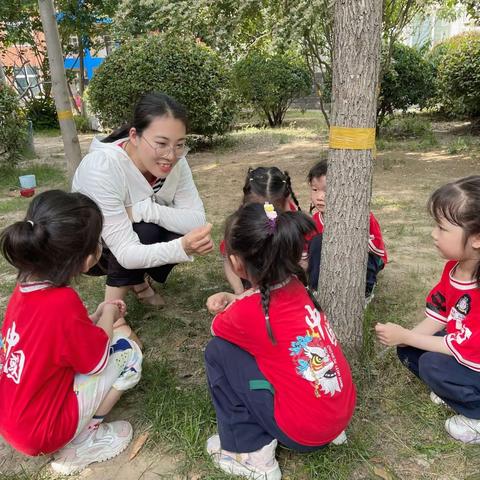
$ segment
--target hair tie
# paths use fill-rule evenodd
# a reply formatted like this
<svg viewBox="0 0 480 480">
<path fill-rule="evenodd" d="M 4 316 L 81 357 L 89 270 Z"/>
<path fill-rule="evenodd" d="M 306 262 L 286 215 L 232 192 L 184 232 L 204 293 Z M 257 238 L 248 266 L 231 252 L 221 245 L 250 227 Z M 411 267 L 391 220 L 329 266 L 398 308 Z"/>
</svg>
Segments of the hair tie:
<svg viewBox="0 0 480 480">
<path fill-rule="evenodd" d="M 276 225 L 277 213 L 274 208 L 274 207 L 271 203 L 267 202 L 265 202 L 264 206 L 264 210 L 268 220 L 268 224 L 270 232 L 271 233 L 273 233 L 275 229 Z"/>
<path fill-rule="evenodd" d="M 34 226 L 34 222 L 31 220 L 26 220 L 26 222 L 30 224 L 32 226 L 32 230 Z"/>
</svg>

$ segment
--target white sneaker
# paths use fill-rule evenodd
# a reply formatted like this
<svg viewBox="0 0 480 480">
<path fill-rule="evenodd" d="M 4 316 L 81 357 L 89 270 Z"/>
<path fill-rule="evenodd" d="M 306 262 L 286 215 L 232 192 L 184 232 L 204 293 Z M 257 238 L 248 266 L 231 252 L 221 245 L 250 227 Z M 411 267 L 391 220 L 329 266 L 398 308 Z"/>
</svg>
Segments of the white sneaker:
<svg viewBox="0 0 480 480">
<path fill-rule="evenodd" d="M 254 452 L 246 453 L 239 453 L 231 452 L 221 449 L 220 439 L 218 435 L 214 435 L 208 439 L 206 448 L 214 463 L 221 469 L 229 474 L 244 477 L 253 480 L 281 480 L 281 473 L 279 465 L 275 457 L 275 451 L 277 444 L 277 440 L 273 439 L 271 443 Z"/>
<path fill-rule="evenodd" d="M 454 438 L 464 443 L 475 444 L 480 444 L 480 420 L 468 418 L 462 415 L 455 415 L 446 420 L 445 425 L 446 431 Z"/>
<path fill-rule="evenodd" d="M 71 475 L 79 472 L 92 463 L 105 461 L 118 455 L 125 450 L 132 438 L 133 430 L 129 422 L 123 421 L 117 421 L 108 423 L 101 423 L 85 438 L 81 441 L 77 441 L 73 440 L 54 455 L 54 460 L 51 464 L 52 469 L 56 472 L 65 475 Z"/>
<path fill-rule="evenodd" d="M 373 290 L 368 297 L 367 295 L 365 298 L 364 304 L 364 308 L 365 310 L 374 298 L 374 295 Z"/>
<path fill-rule="evenodd" d="M 347 436 L 345 431 L 342 431 L 335 439 L 331 441 L 332 444 L 337 445 L 341 445 L 347 443 Z"/>
<path fill-rule="evenodd" d="M 442 399 L 432 391 L 430 393 L 430 398 L 432 402 L 433 403 L 437 405 L 447 405 L 443 399 Z"/>
</svg>

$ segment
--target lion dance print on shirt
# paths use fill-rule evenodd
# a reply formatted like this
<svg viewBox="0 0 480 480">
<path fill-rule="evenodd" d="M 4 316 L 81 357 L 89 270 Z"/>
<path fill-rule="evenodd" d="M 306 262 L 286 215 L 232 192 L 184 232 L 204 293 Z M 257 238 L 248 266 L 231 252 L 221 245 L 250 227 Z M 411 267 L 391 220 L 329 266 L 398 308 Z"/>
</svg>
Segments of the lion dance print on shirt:
<svg viewBox="0 0 480 480">
<path fill-rule="evenodd" d="M 290 352 L 296 366 L 296 372 L 302 377 L 313 384 L 314 392 L 315 396 L 328 395 L 334 396 L 336 392 L 341 392 L 343 384 L 338 369 L 333 348 L 338 343 L 334 333 L 324 316 L 322 322 L 322 316 L 318 310 L 308 305 L 304 305 L 307 312 L 305 319 L 309 328 L 304 336 L 297 336 L 296 340 L 291 343 Z"/>
</svg>

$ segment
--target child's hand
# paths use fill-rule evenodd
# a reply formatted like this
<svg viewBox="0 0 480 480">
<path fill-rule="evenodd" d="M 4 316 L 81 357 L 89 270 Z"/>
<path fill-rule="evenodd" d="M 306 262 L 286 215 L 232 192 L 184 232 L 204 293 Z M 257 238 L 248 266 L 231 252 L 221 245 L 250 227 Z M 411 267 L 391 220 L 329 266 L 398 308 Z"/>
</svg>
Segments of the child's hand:
<svg viewBox="0 0 480 480">
<path fill-rule="evenodd" d="M 404 343 L 404 335 L 407 330 L 401 326 L 393 323 L 389 322 L 385 324 L 378 323 L 375 325 L 375 329 L 377 336 L 378 340 L 384 345 L 389 346 L 396 346 L 400 345 Z"/>
<path fill-rule="evenodd" d="M 103 310 L 106 304 L 111 304 L 116 305 L 120 313 L 120 317 L 122 317 L 126 315 L 126 305 L 124 301 L 122 300 L 110 300 L 112 301 L 108 301 L 100 303 L 97 308 L 95 312 L 91 315 L 90 314 L 90 318 L 95 324 L 99 320 L 103 312 Z"/>
<path fill-rule="evenodd" d="M 235 299 L 235 295 L 225 292 L 220 292 L 210 296 L 207 300 L 206 305 L 210 313 L 216 314 L 222 311 Z"/>
<path fill-rule="evenodd" d="M 122 317 L 124 317 L 127 313 L 126 305 L 124 301 L 119 299 L 115 299 L 117 300 L 110 300 L 102 303 L 107 304 L 111 304 L 116 305 L 119 310 L 121 318 Z"/>
</svg>

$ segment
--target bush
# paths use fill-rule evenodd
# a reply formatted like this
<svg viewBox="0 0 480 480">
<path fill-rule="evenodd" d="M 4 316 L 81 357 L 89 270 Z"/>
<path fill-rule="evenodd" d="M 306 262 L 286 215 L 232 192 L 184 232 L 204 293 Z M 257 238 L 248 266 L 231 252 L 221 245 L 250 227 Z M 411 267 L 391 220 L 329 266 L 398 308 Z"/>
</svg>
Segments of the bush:
<svg viewBox="0 0 480 480">
<path fill-rule="evenodd" d="M 85 116 L 79 115 L 74 115 L 74 119 L 76 127 L 77 132 L 83 133 L 87 133 L 91 132 L 91 130 L 88 118 L 83 117 Z"/>
<path fill-rule="evenodd" d="M 8 167 L 15 166 L 18 161 L 21 157 L 26 144 L 27 134 L 27 122 L 24 114 L 20 107 L 19 100 L 14 90 L 7 86 L 0 84 L 0 160 L 3 165 Z"/>
<path fill-rule="evenodd" d="M 480 32 L 469 32 L 450 39 L 446 43 L 446 53 L 441 57 L 438 68 L 438 97 L 444 109 L 448 113 L 473 117 L 480 117 Z"/>
<path fill-rule="evenodd" d="M 130 120 L 135 103 L 140 96 L 151 91 L 159 91 L 169 94 L 186 107 L 189 114 L 190 133 L 208 136 L 225 133 L 230 127 L 233 120 L 235 105 L 232 98 L 229 75 L 224 64 L 218 55 L 209 48 L 196 42 L 169 38 L 158 35 L 154 35 L 147 38 L 137 38 L 126 43 L 112 53 L 98 69 L 89 86 L 89 101 L 92 109 L 104 126 L 113 128 L 122 125 Z"/>
<path fill-rule="evenodd" d="M 392 117 L 385 121 L 381 128 L 380 133 L 382 138 L 389 139 L 423 138 L 433 136 L 432 126 L 430 122 L 414 114 L 408 114 L 404 115 Z"/>
<path fill-rule="evenodd" d="M 377 112 L 378 124 L 382 123 L 386 115 L 392 115 L 395 110 L 400 110 L 405 111 L 412 106 L 417 105 L 421 108 L 425 107 L 429 99 L 434 93 L 432 87 L 434 76 L 434 71 L 432 65 L 424 59 L 421 53 L 415 49 L 399 43 L 395 43 L 393 47 L 391 62 L 388 68 L 383 74 Z"/>
<path fill-rule="evenodd" d="M 312 78 L 307 68 L 301 59 L 293 54 L 268 54 L 257 51 L 253 51 L 237 63 L 234 68 L 235 82 L 238 92 L 245 101 L 251 104 L 260 115 L 268 120 L 269 125 L 273 127 L 282 124 L 285 114 L 293 99 L 310 93 L 312 86 Z"/>
<path fill-rule="evenodd" d="M 59 124 L 55 104 L 53 98 L 49 97 L 45 97 L 41 98 L 34 98 L 29 101 L 27 107 L 27 118 L 32 121 L 33 126 L 35 130 L 57 129 L 59 128 Z"/>
</svg>

